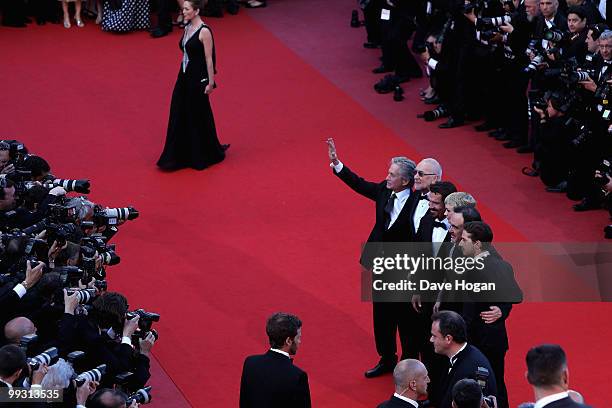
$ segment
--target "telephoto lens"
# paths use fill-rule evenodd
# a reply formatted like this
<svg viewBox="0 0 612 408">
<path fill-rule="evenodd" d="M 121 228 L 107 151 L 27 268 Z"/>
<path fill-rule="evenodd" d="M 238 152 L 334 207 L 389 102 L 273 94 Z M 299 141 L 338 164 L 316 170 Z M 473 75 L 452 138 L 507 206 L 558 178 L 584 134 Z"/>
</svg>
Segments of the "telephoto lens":
<svg viewBox="0 0 612 408">
<path fill-rule="evenodd" d="M 40 365 L 45 364 L 49 366 L 53 364 L 59 359 L 58 350 L 56 347 L 53 347 L 48 349 L 36 356 L 28 359 L 28 364 L 31 368 L 33 372 L 38 369 Z"/>
<path fill-rule="evenodd" d="M 126 402 L 128 406 L 134 402 L 134 401 L 139 404 L 147 404 L 151 401 L 152 397 L 151 392 L 152 386 L 147 386 L 141 389 L 140 389 L 133 394 L 129 396 Z"/>
<path fill-rule="evenodd" d="M 431 111 L 428 111 L 424 112 L 423 116 L 424 120 L 429 122 L 438 119 L 438 118 L 447 117 L 449 113 L 448 112 L 447 108 L 442 105 Z"/>
<path fill-rule="evenodd" d="M 86 371 L 78 375 L 75 379 L 76 385 L 79 387 L 83 385 L 87 381 L 93 381 L 100 382 L 101 378 L 105 375 L 106 371 L 106 365 L 102 364 L 91 370 Z"/>
</svg>

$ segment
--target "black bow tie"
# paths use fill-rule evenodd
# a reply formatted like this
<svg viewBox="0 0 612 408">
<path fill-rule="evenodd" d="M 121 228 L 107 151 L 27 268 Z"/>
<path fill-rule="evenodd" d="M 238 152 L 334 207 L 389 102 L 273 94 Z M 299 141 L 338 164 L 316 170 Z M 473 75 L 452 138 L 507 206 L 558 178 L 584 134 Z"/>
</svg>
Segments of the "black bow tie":
<svg viewBox="0 0 612 408">
<path fill-rule="evenodd" d="M 433 223 L 433 227 L 436 228 L 444 228 L 442 229 L 447 230 L 447 225 L 442 222 L 434 221 Z"/>
<path fill-rule="evenodd" d="M 419 201 L 421 200 L 425 200 L 429 201 L 427 195 L 425 194 L 426 195 L 422 195 L 419 197 Z"/>
</svg>

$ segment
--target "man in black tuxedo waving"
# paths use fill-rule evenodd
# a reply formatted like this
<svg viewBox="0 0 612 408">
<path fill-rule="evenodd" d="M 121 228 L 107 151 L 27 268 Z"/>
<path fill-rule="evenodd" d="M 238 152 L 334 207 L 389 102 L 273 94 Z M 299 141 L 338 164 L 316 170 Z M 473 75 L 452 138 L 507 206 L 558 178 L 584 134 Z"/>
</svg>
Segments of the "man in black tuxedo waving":
<svg viewBox="0 0 612 408">
<path fill-rule="evenodd" d="M 527 370 L 527 380 L 533 386 L 536 402 L 535 406 L 539 408 L 588 408 L 588 406 L 574 401 L 568 393 L 569 389 L 569 374 L 566 355 L 562 348 L 558 345 L 554 344 L 545 344 L 533 348 L 529 350 L 526 356 Z"/>
<path fill-rule="evenodd" d="M 355 174 L 338 159 L 334 141 L 331 138 L 327 140 L 329 157 L 334 174 L 356 192 L 375 202 L 376 219 L 360 260 L 361 265 L 369 271 L 372 267 L 373 257 L 379 256 L 377 244 L 387 242 L 414 242 L 414 230 L 412 210 L 415 206 L 414 201 L 419 198 L 411 192 L 414 181 L 415 162 L 403 157 L 395 157 L 391 161 L 386 179 L 379 183 L 367 181 Z M 410 306 L 402 302 L 373 302 L 373 312 L 374 334 L 377 351 L 381 358 L 377 365 L 364 373 L 367 378 L 375 377 L 393 371 L 397 360 L 396 333 L 399 332 L 402 349 L 402 360 L 409 358 L 417 358 L 418 350 L 414 341 L 410 341 L 411 323 L 408 313 Z"/>
<path fill-rule="evenodd" d="M 302 370 L 293 364 L 291 356 L 296 354 L 301 341 L 301 331 L 302 323 L 297 316 L 280 312 L 272 315 L 267 321 L 266 330 L 271 348 L 268 352 L 262 355 L 249 356 L 245 360 L 242 374 L 240 392 L 240 408 L 306 408 L 311 406 L 310 394 L 307 374 Z"/>
</svg>

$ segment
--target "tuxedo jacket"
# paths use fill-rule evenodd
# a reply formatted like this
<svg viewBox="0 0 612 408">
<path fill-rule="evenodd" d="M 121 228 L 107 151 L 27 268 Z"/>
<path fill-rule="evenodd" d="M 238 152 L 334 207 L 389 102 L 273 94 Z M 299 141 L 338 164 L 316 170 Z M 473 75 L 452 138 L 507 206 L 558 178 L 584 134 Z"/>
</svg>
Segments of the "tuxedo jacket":
<svg viewBox="0 0 612 408">
<path fill-rule="evenodd" d="M 423 250 L 423 254 L 427 257 L 434 257 L 433 237 L 434 225 L 435 218 L 428 212 L 420 219 L 419 227 L 415 237 L 415 241 L 421 243 L 418 248 Z M 444 269 L 428 269 L 420 273 L 416 273 L 415 276 L 418 279 L 426 279 L 431 282 L 436 282 L 440 283 L 444 281 L 445 273 Z M 452 246 L 450 233 L 447 229 L 443 242 L 438 242 L 439 248 L 435 257 L 443 259 L 450 256 L 449 253 Z M 426 295 L 423 300 L 431 302 L 435 302 L 438 294 L 431 291 L 427 291 L 421 295 Z"/>
<path fill-rule="evenodd" d="M 497 396 L 497 387 L 494 373 L 489 362 L 482 352 L 472 345 L 468 344 L 465 349 L 457 355 L 457 359 L 449 371 L 444 370 L 444 372 L 440 383 L 439 394 L 433 396 L 433 405 L 437 408 L 452 408 L 452 387 L 459 381 L 466 378 L 474 378 L 479 366 L 485 368 L 489 371 L 489 377 L 483 394 Z"/>
<path fill-rule="evenodd" d="M 240 408 L 302 408 L 311 406 L 309 386 L 306 372 L 293 364 L 292 360 L 277 352 L 270 350 L 262 355 L 249 356 L 245 360 L 242 373 L 240 391 Z"/>
<path fill-rule="evenodd" d="M 545 406 L 544 408 L 591 408 L 589 406 L 575 402 L 570 397 L 566 397 L 566 398 L 561 399 L 546 405 Z"/>
<path fill-rule="evenodd" d="M 384 210 L 385 206 L 393 191 L 386 187 L 386 181 L 378 183 L 367 181 L 355 174 L 345 164 L 341 171 L 337 173 L 333 169 L 334 174 L 338 177 L 354 191 L 375 202 L 375 223 L 369 236 L 367 242 L 372 243 L 397 242 L 410 242 L 414 241 L 414 228 L 412 216 L 415 205 L 413 201 L 418 200 L 417 194 L 411 192 L 395 222 L 391 225 L 389 229 L 385 229 L 385 222 L 387 215 Z M 376 244 L 368 244 L 362 252 L 360 262 L 365 268 L 371 268 L 373 258 L 379 255 Z"/>
<path fill-rule="evenodd" d="M 504 352 L 508 350 L 509 346 L 507 332 L 505 323 L 510 313 L 513 303 L 520 303 L 522 299 L 522 292 L 515 280 L 513 270 L 510 264 L 502 259 L 496 251 L 484 258 L 484 267 L 482 271 L 473 270 L 466 274 L 466 279 L 475 282 L 495 282 L 497 291 L 504 291 L 503 295 L 481 292 L 472 294 L 472 302 L 464 302 L 462 314 L 468 328 L 468 341 L 483 351 Z M 480 316 L 481 312 L 490 310 L 491 305 L 499 307 L 502 313 L 502 317 L 491 324 L 486 324 Z"/>
<path fill-rule="evenodd" d="M 390 399 L 378 405 L 377 408 L 415 408 L 414 405 L 413 405 L 408 402 L 394 396 L 393 395 Z"/>
</svg>

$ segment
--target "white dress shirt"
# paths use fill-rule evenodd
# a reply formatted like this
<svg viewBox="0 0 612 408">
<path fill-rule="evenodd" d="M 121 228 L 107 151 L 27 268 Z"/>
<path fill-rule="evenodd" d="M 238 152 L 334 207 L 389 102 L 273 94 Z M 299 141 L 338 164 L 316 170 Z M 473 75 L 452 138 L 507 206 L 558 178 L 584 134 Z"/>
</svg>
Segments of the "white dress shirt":
<svg viewBox="0 0 612 408">
<path fill-rule="evenodd" d="M 432 234 L 433 252 L 433 256 L 437 256 L 439 250 L 447 235 L 450 224 L 448 220 L 445 218 L 441 221 L 437 221 L 444 224 L 447 227 L 445 228 L 437 226 L 433 228 Z"/>
<path fill-rule="evenodd" d="M 419 201 L 416 207 L 415 212 L 413 217 L 414 229 L 415 234 L 417 232 L 420 225 L 421 218 L 428 212 L 429 208 L 429 202 L 428 200 L 420 199 L 420 197 L 419 196 Z M 418 190 L 417 192 L 414 193 L 418 193 Z"/>
<path fill-rule="evenodd" d="M 457 355 L 461 352 L 467 347 L 468 343 L 466 342 L 454 355 L 450 357 L 450 362 L 451 366 L 448 371 L 450 372 L 450 371 L 456 362 L 457 358 Z"/>
<path fill-rule="evenodd" d="M 396 195 L 396 199 L 394 201 L 394 206 L 392 212 L 391 210 L 389 228 L 391 227 L 398 217 L 403 208 L 404 205 L 409 197 L 411 192 L 409 188 L 408 188 L 398 193 L 391 193 Z"/>
<path fill-rule="evenodd" d="M 273 348 L 270 348 L 270 352 L 271 351 L 284 355 L 288 358 L 290 359 L 290 354 L 282 350 Z"/>
<path fill-rule="evenodd" d="M 546 397 L 540 399 L 536 402 L 535 403 L 534 408 L 541 408 L 551 403 L 568 397 L 569 396 L 568 392 L 560 392 L 562 393 L 553 394 Z"/>
<path fill-rule="evenodd" d="M 397 393 L 394 393 L 393 396 L 397 398 L 407 402 L 414 406 L 416 408 L 418 408 L 418 404 L 417 401 L 415 401 L 407 397 L 401 395 Z"/>
</svg>

